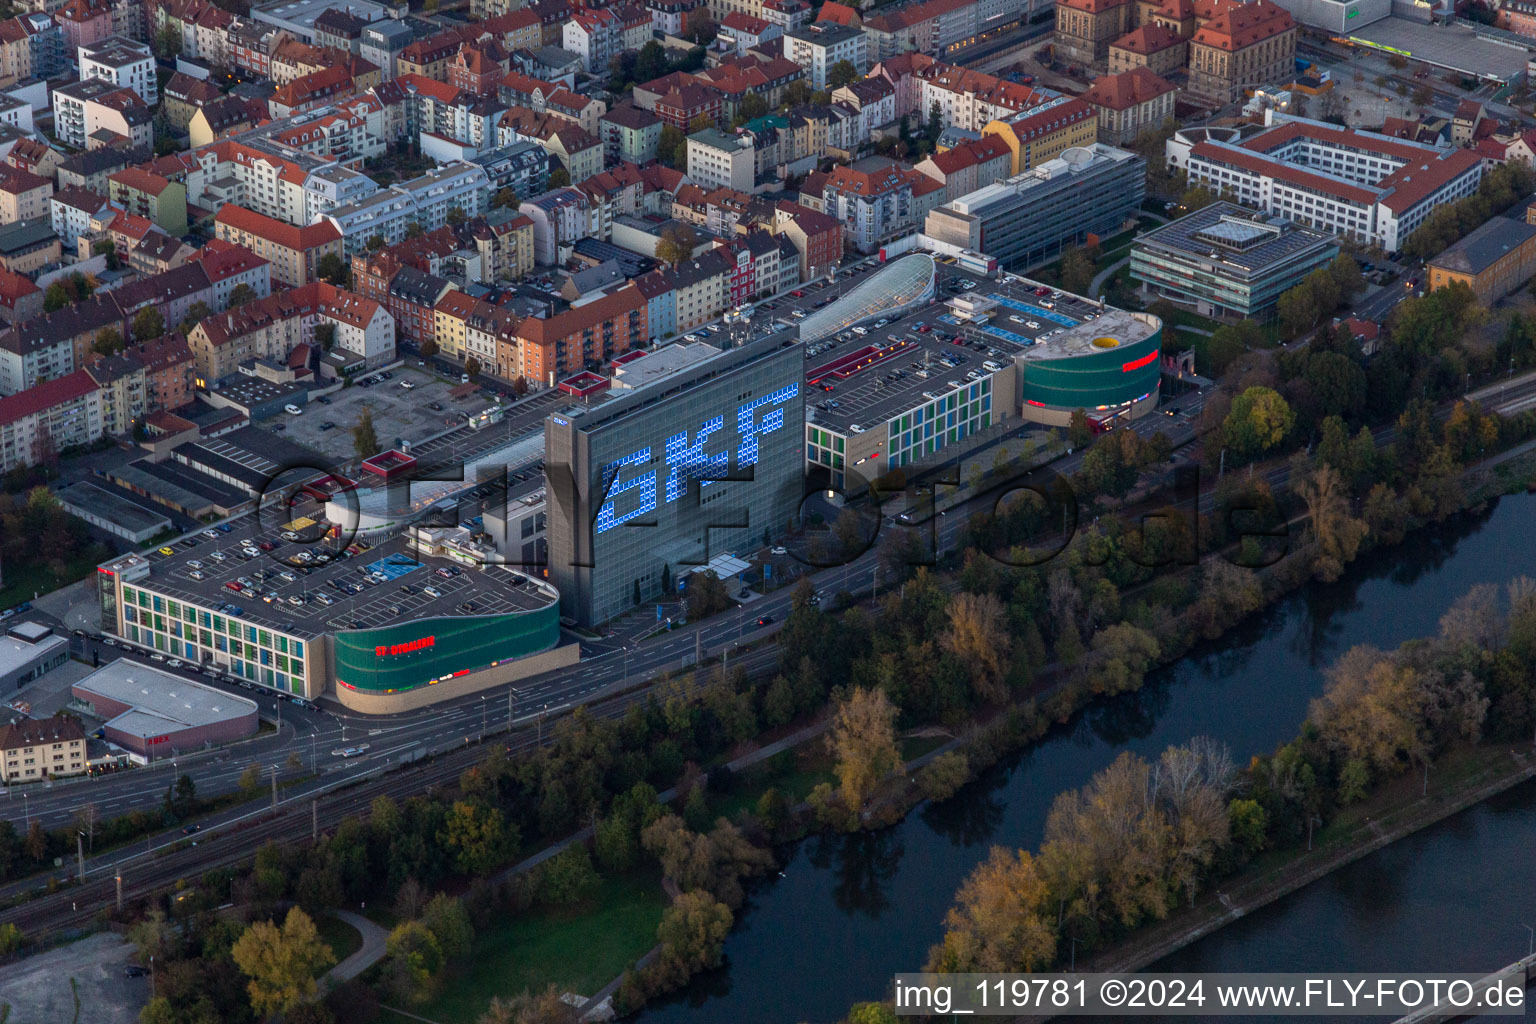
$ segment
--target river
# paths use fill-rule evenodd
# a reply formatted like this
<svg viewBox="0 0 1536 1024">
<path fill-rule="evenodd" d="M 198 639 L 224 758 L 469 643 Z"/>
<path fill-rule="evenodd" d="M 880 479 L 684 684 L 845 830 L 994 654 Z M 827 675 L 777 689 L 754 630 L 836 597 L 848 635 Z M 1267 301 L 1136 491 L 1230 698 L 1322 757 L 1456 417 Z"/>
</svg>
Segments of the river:
<svg viewBox="0 0 1536 1024">
<path fill-rule="evenodd" d="M 1322 670 L 1350 646 L 1367 643 L 1384 648 L 1436 631 L 1439 616 L 1472 585 L 1536 573 L 1536 548 L 1527 543 L 1536 497 L 1522 493 L 1413 536 L 1402 546 L 1366 556 L 1339 583 L 1309 585 L 1217 641 L 1150 675 L 1142 690 L 1104 702 L 1032 748 L 1001 763 L 943 805 L 923 807 L 895 827 L 876 833 L 813 836 L 790 849 L 781 875 L 755 887 L 725 945 L 725 964 L 638 1015 L 644 1023 L 703 1022 L 837 1022 L 854 1001 L 884 998 L 894 972 L 921 970 L 958 885 L 994 844 L 1037 849 L 1050 804 L 1058 792 L 1081 785 L 1125 748 L 1153 759 L 1167 746 L 1204 733 L 1228 743 L 1240 763 L 1293 737 L 1322 684 Z M 1287 971 L 1309 969 L 1483 970 L 1523 956 L 1529 942 L 1522 921 L 1536 926 L 1536 898 L 1526 877 L 1500 874 L 1530 860 L 1536 844 L 1536 785 L 1527 785 L 1412 837 L 1224 929 L 1160 965 L 1168 969 Z"/>
</svg>

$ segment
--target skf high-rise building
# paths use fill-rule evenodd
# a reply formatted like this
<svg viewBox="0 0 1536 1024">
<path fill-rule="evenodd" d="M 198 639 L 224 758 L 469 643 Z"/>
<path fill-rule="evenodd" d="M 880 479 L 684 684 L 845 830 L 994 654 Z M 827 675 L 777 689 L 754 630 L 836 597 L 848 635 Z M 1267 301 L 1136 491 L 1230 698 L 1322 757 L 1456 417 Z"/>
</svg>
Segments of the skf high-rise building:
<svg viewBox="0 0 1536 1024">
<path fill-rule="evenodd" d="M 772 534 L 782 532 L 799 509 L 804 481 L 802 347 L 790 337 L 779 335 L 720 352 L 703 345 L 674 345 L 624 362 L 612 386 L 595 394 L 581 388 L 582 399 L 546 419 L 546 473 L 549 501 L 549 577 L 560 592 L 562 614 L 586 626 L 611 619 L 662 593 L 663 584 L 718 556 L 762 544 Z"/>
</svg>

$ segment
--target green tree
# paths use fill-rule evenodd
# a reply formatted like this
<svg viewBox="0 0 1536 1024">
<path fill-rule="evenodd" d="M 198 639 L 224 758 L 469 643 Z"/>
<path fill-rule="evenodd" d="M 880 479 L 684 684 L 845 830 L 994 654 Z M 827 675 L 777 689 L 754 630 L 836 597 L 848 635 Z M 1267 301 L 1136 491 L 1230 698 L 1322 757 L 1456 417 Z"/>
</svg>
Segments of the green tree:
<svg viewBox="0 0 1536 1024">
<path fill-rule="evenodd" d="M 228 302 L 228 308 L 233 309 L 260 298 L 249 284 L 241 283 L 231 290 Z"/>
<path fill-rule="evenodd" d="M 478 358 L 471 356 L 465 361 L 465 374 L 473 380 L 482 372 L 482 367 Z"/>
<path fill-rule="evenodd" d="M 1061 276 L 1062 286 L 1066 291 L 1081 295 L 1088 296 L 1095 273 L 1095 265 L 1093 260 L 1085 250 L 1077 246 L 1071 246 L 1063 253 L 1061 264 Z"/>
<path fill-rule="evenodd" d="M 1203 208 L 1218 200 L 1218 196 L 1204 187 L 1195 186 L 1188 189 L 1180 196 L 1179 205 L 1183 206 L 1186 212 L 1193 212 Z"/>
<path fill-rule="evenodd" d="M 1079 450 L 1087 446 L 1093 437 L 1093 433 L 1085 409 L 1079 408 L 1073 410 L 1070 416 L 1068 430 L 1068 445 L 1075 450 Z"/>
<path fill-rule="evenodd" d="M 317 275 L 324 280 L 336 286 L 342 286 L 346 284 L 349 276 L 348 269 L 341 256 L 335 253 L 327 253 L 317 261 L 316 268 Z"/>
<path fill-rule="evenodd" d="M 43 308 L 45 312 L 54 312 L 71 303 L 74 297 L 69 287 L 62 281 L 56 280 L 49 285 L 44 293 Z"/>
<path fill-rule="evenodd" d="M 164 318 L 159 309 L 152 306 L 141 310 L 135 314 L 132 323 L 132 332 L 135 340 L 141 342 L 158 338 L 165 333 L 165 325 Z"/>
<path fill-rule="evenodd" d="M 636 82 L 643 84 L 651 81 L 668 73 L 668 61 L 665 49 L 659 41 L 653 39 L 646 42 L 637 53 L 633 72 Z"/>
<path fill-rule="evenodd" d="M 656 934 L 662 947 L 662 957 L 682 965 L 688 974 L 719 965 L 724 941 L 735 921 L 730 908 L 704 892 L 685 892 L 679 896 L 665 912 Z"/>
<path fill-rule="evenodd" d="M 827 81 L 830 89 L 836 89 L 849 84 L 859 79 L 860 75 L 855 65 L 847 60 L 840 60 L 833 64 L 827 71 Z"/>
<path fill-rule="evenodd" d="M 406 1002 L 417 1002 L 427 995 L 431 982 L 444 967 L 444 956 L 440 943 L 434 935 L 421 921 L 409 921 L 397 925 L 390 933 L 386 941 L 386 957 L 384 972 L 395 995 Z"/>
<path fill-rule="evenodd" d="M 365 406 L 356 424 L 352 430 L 355 451 L 360 458 L 366 459 L 378 454 L 382 450 L 373 422 L 371 410 Z"/>
<path fill-rule="evenodd" d="M 438 839 L 451 853 L 457 870 L 468 876 L 481 876 L 508 858 L 516 848 L 518 840 L 517 829 L 505 822 L 500 809 L 468 801 L 456 801 L 450 808 Z"/>
<path fill-rule="evenodd" d="M 551 189 L 567 187 L 572 184 L 571 177 L 568 170 L 563 167 L 556 167 L 550 171 L 548 178 L 548 187 Z"/>
<path fill-rule="evenodd" d="M 738 106 L 738 115 L 748 121 L 752 121 L 767 114 L 770 109 L 766 99 L 759 93 L 751 92 L 743 96 Z"/>
<path fill-rule="evenodd" d="M 1294 425 L 1294 413 L 1284 399 L 1273 388 L 1254 386 L 1247 389 L 1233 401 L 1223 426 L 1223 441 L 1238 457 L 1255 458 L 1279 445 Z"/>
<path fill-rule="evenodd" d="M 289 910 L 281 928 L 269 920 L 250 925 L 231 948 L 231 955 L 239 969 L 250 978 L 247 988 L 253 1010 L 260 1015 L 283 1014 L 301 1004 L 314 1001 L 317 994 L 317 976 L 335 963 L 334 952 L 321 939 L 312 919 L 300 908 L 294 907 Z"/>
<path fill-rule="evenodd" d="M 103 355 L 110 356 L 122 351 L 126 344 L 120 330 L 115 326 L 109 326 L 98 332 L 92 344 L 93 351 Z"/>
<path fill-rule="evenodd" d="M 474 938 L 474 927 L 462 900 L 446 893 L 438 893 L 426 905 L 421 916 L 421 921 L 436 939 L 445 958 L 454 959 L 468 956 L 472 949 Z"/>
<path fill-rule="evenodd" d="M 545 863 L 540 870 L 538 884 L 539 898 L 545 903 L 556 906 L 570 906 L 582 903 L 591 897 L 601 883 L 585 846 L 577 842 Z"/>
<path fill-rule="evenodd" d="M 200 300 L 188 306 L 186 314 L 178 328 L 183 335 L 187 335 L 202 321 L 212 315 L 213 311 L 206 302 Z"/>
</svg>

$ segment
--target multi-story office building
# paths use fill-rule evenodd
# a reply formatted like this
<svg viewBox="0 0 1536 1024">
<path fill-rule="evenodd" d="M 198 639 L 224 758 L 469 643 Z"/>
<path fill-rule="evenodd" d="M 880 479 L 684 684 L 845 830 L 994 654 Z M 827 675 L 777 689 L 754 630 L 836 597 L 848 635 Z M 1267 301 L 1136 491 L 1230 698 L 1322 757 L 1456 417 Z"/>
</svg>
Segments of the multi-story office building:
<svg viewBox="0 0 1536 1024">
<path fill-rule="evenodd" d="M 752 191 L 755 178 L 755 165 L 753 141 L 750 135 L 726 133 L 718 129 L 708 128 L 690 135 L 686 142 L 688 176 L 701 187 L 708 189 L 723 187 L 745 192 Z"/>
<path fill-rule="evenodd" d="M 1334 237 L 1226 202 L 1217 202 L 1137 238 L 1132 251 L 1130 275 L 1148 295 L 1191 305 L 1202 315 L 1265 319 L 1271 315 L 1280 294 L 1299 283 L 1307 274 L 1331 261 L 1340 251 Z"/>
<path fill-rule="evenodd" d="M 1070 244 L 1081 244 L 1089 233 L 1104 237 L 1117 233 L 1136 213 L 1145 195 L 1145 161 L 1134 153 L 1099 144 L 1073 149 L 1033 170 L 986 187 L 932 210 L 926 218 L 925 233 L 938 241 L 992 255 L 1005 265 L 1026 266 L 1054 255 Z"/>
<path fill-rule="evenodd" d="M 639 359 L 680 357 L 675 372 L 663 373 L 641 388 L 600 396 L 551 415 L 546 421 L 550 577 L 560 592 L 562 613 L 586 625 L 606 621 L 664 592 L 663 583 L 734 549 L 762 543 L 765 536 L 784 530 L 802 501 L 804 459 L 799 426 L 803 418 L 801 387 L 802 347 L 782 334 L 719 353 L 679 345 Z"/>
<path fill-rule="evenodd" d="M 1266 111 L 1266 129 L 1253 133 L 1234 128 L 1210 127 L 1181 129 L 1164 146 L 1170 169 L 1185 172 L 1189 182 L 1279 216 L 1395 253 L 1435 208 L 1473 194 L 1480 182 L 1484 162 L 1473 149 L 1447 149 L 1271 111 Z"/>
</svg>

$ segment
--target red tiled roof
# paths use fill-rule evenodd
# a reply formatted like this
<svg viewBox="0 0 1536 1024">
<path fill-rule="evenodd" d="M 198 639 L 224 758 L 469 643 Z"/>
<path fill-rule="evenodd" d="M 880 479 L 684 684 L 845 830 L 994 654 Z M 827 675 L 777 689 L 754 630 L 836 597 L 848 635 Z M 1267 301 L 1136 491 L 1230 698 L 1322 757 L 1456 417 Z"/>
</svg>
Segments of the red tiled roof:
<svg viewBox="0 0 1536 1024">
<path fill-rule="evenodd" d="M 1251 2 L 1236 5 L 1216 15 L 1195 32 L 1192 42 L 1231 52 L 1237 51 L 1295 29 L 1296 24 L 1288 12 L 1270 0 L 1251 0 Z"/>
<path fill-rule="evenodd" d="M 7 164 L 0 164 L 0 190 L 18 195 L 51 185 L 51 181 L 22 168 Z"/>
<path fill-rule="evenodd" d="M 1145 67 L 1138 67 L 1128 72 L 1099 76 L 1080 98 L 1096 106 L 1119 111 L 1123 111 L 1176 90 L 1174 86 Z"/>
<path fill-rule="evenodd" d="M 849 27 L 859 27 L 861 18 L 855 9 L 834 0 L 828 0 L 822 6 L 816 19 L 817 23 L 830 22 Z"/>
<path fill-rule="evenodd" d="M 1376 191 L 1311 172 L 1292 164 L 1238 147 L 1229 147 L 1203 141 L 1195 144 L 1191 150 L 1192 155 L 1205 159 L 1315 190 L 1328 195 L 1362 204 L 1372 204 L 1379 198 Z"/>
<path fill-rule="evenodd" d="M 146 194 L 158 196 L 172 183 L 162 176 L 148 172 L 136 167 L 130 167 L 109 175 L 108 180 Z"/>
<path fill-rule="evenodd" d="M 922 2 L 910 5 L 894 12 L 865 19 L 865 27 L 879 32 L 895 32 L 972 5 L 975 0 L 922 0 Z"/>
<path fill-rule="evenodd" d="M 217 223 L 229 225 L 233 229 L 246 232 L 289 249 L 306 251 L 341 239 L 341 234 L 332 222 L 324 221 L 303 227 L 297 227 L 233 204 L 227 204 L 220 209 L 215 219 Z"/>
<path fill-rule="evenodd" d="M 1146 24 L 1113 41 L 1111 47 L 1129 51 L 1141 55 L 1150 55 L 1183 43 L 1184 39 L 1175 31 L 1162 24 Z"/>
<path fill-rule="evenodd" d="M 97 389 L 97 385 L 88 372 L 82 369 L 62 377 L 40 383 L 16 394 L 0 398 L 0 425 L 7 425 L 50 408 L 82 397 Z"/>
<path fill-rule="evenodd" d="M 1480 163 L 1481 156 L 1471 149 L 1456 149 L 1426 160 L 1422 160 L 1403 166 L 1378 183 L 1378 187 L 1390 190 L 1381 199 L 1382 205 L 1400 215 L 1421 202 L 1449 182 Z"/>
<path fill-rule="evenodd" d="M 14 308 L 18 300 L 41 291 L 32 280 L 25 276 L 6 269 L 0 268 L 0 304 Z"/>
</svg>

